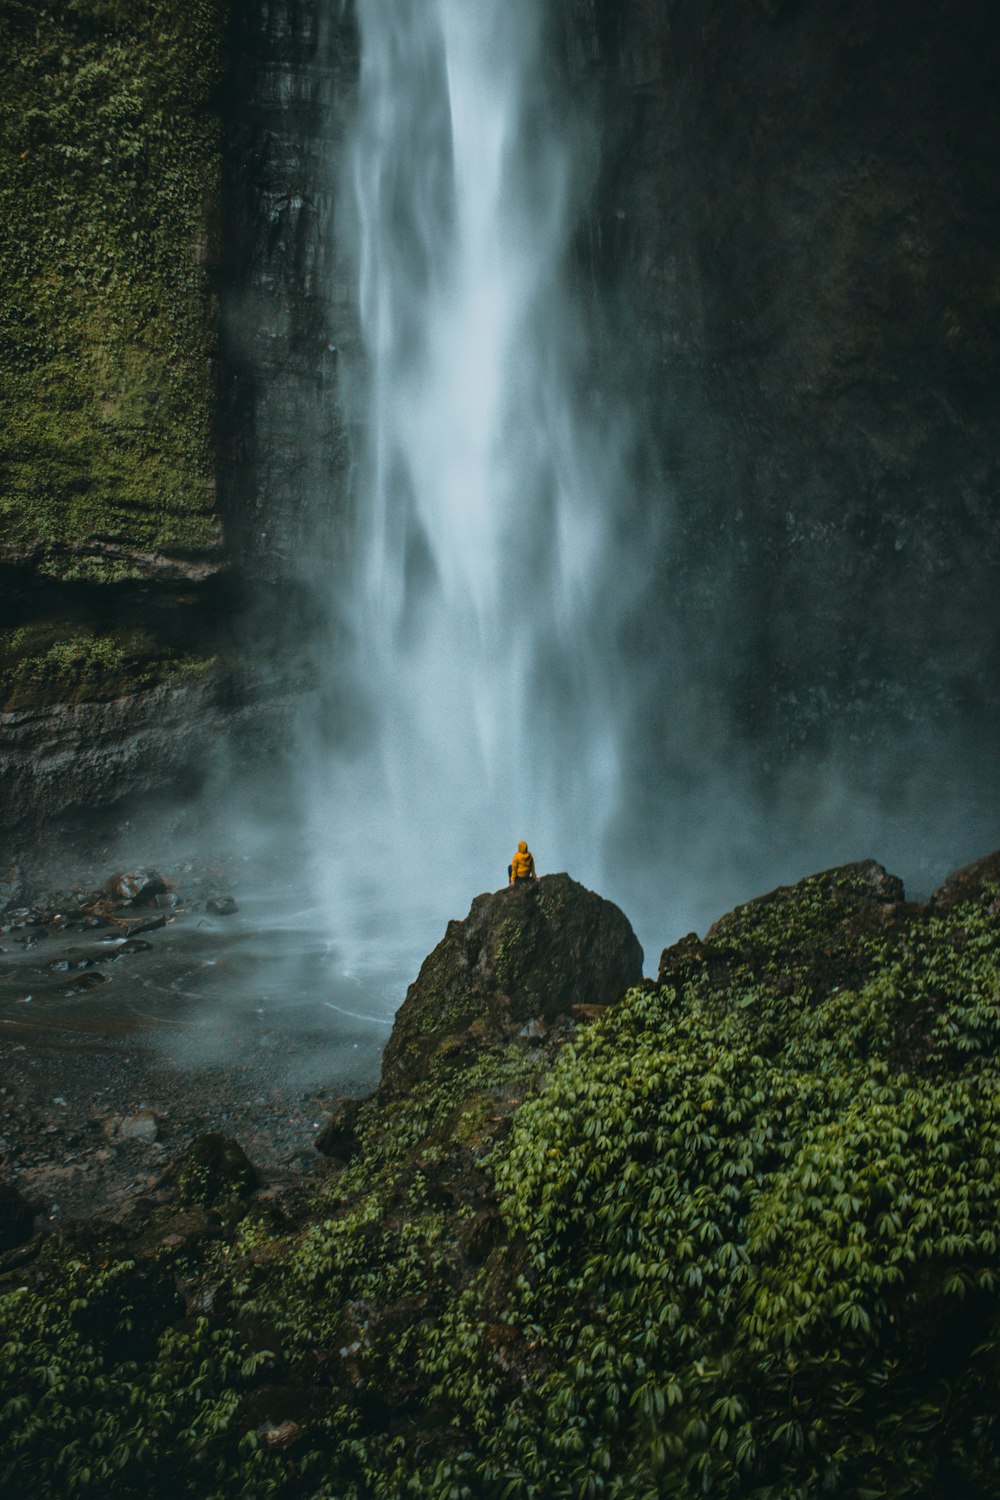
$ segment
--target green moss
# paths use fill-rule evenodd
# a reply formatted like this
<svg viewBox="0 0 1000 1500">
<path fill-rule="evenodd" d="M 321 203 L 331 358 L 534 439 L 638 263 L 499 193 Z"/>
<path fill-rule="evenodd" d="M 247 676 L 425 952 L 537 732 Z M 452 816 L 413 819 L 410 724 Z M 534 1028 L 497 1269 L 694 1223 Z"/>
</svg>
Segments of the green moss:
<svg viewBox="0 0 1000 1500">
<path fill-rule="evenodd" d="M 734 963 L 728 937 L 670 983 L 633 990 L 546 1066 L 516 1045 L 475 1053 L 400 1097 L 371 1099 L 357 1116 L 360 1155 L 322 1187 L 299 1223 L 254 1217 L 187 1271 L 216 1290 L 221 1323 L 168 1330 L 130 1365 L 114 1358 L 114 1328 L 141 1315 L 140 1286 L 124 1261 L 75 1268 L 59 1285 L 0 1302 L 6 1393 L 0 1393 L 0 1437 L 14 1483 L 85 1495 L 222 1494 L 441 1500 L 714 1497 L 748 1500 L 895 1495 L 990 1497 L 1000 1492 L 1000 1427 L 995 1396 L 1000 1367 L 1000 893 L 995 887 L 950 910 L 912 912 L 876 940 L 860 926 L 864 959 L 848 984 L 834 970 L 811 969 L 808 994 L 790 982 L 782 960 L 823 939 L 842 969 L 852 944 L 841 901 L 807 884 L 774 904 L 789 920 L 756 926 L 753 964 Z M 274 1365 L 304 1432 L 279 1461 L 258 1440 L 259 1414 L 274 1400 Z M 492 1235 L 498 1199 L 506 1222 Z"/>
<path fill-rule="evenodd" d="M 7 556 L 29 556 L 44 574 L 80 576 L 73 550 L 97 537 L 136 551 L 205 548 L 218 537 L 212 476 L 211 389 L 216 313 L 209 275 L 212 206 L 218 199 L 219 127 L 212 102 L 219 74 L 225 0 L 147 0 L 130 6 L 83 0 L 46 11 L 19 0 L 0 0 L 0 31 L 9 63 L 0 86 L 0 205 L 5 227 L 0 263 L 0 514 Z M 84 571 L 99 578 L 129 575 L 128 560 L 90 558 Z"/>
<path fill-rule="evenodd" d="M 104 701 L 167 683 L 198 679 L 210 672 L 216 664 L 216 657 L 178 652 L 157 642 L 143 631 L 124 629 L 105 633 L 62 625 L 41 624 L 0 633 L 0 706 L 8 710 L 43 707 L 48 704 Z"/>
</svg>

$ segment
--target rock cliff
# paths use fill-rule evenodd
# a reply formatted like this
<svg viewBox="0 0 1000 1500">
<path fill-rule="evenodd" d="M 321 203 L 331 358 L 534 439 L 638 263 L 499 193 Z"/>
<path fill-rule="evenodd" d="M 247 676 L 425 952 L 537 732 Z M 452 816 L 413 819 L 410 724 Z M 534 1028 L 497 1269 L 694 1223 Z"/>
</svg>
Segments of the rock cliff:
<svg viewBox="0 0 1000 1500">
<path fill-rule="evenodd" d="M 683 646 L 719 739 L 755 743 L 764 759 L 883 745 L 928 729 L 945 764 L 964 763 L 989 782 L 993 774 L 980 750 L 998 728 L 993 682 L 1000 659 L 1000 525 L 993 499 L 1000 474 L 1000 439 L 991 417 L 1000 384 L 1000 337 L 994 272 L 1000 243 L 995 143 L 1000 125 L 1000 22 L 989 0 L 869 5 L 860 0 L 764 0 L 743 6 L 694 0 L 574 0 L 563 8 L 567 57 L 578 91 L 603 121 L 602 177 L 580 247 L 610 321 L 594 369 L 628 350 L 620 371 L 653 441 L 671 526 L 657 581 L 664 633 Z M 676 716 L 667 686 L 664 733 Z"/>
</svg>

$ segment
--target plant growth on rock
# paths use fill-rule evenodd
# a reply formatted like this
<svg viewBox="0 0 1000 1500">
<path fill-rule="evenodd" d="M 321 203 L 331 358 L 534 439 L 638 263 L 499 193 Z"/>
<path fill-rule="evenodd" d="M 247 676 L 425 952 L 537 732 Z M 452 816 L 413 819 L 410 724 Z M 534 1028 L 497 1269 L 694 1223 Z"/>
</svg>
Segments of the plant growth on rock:
<svg viewBox="0 0 1000 1500">
<path fill-rule="evenodd" d="M 0 1437 L 6 1494 L 173 1496 L 431 1497 L 440 1500 L 694 1497 L 995 1496 L 1000 1489 L 997 1431 L 1000 973 L 1000 857 L 994 855 L 920 907 L 871 862 L 823 874 L 750 904 L 664 953 L 659 972 L 588 1022 L 553 1005 L 537 1027 L 505 1015 L 509 990 L 479 1033 L 457 1016 L 411 1004 L 401 1035 L 422 1038 L 412 1077 L 390 1068 L 385 1086 L 350 1114 L 349 1164 L 328 1170 L 306 1205 L 281 1210 L 263 1196 L 201 1213 L 197 1236 L 154 1224 L 137 1240 L 107 1230 L 47 1248 L 0 1303 Z M 472 951 L 496 974 L 503 908 L 487 942 L 480 903 L 435 953 L 434 982 L 455 996 Z M 561 938 L 593 899 L 567 881 L 562 915 L 547 922 L 556 994 L 567 979 Z"/>
</svg>

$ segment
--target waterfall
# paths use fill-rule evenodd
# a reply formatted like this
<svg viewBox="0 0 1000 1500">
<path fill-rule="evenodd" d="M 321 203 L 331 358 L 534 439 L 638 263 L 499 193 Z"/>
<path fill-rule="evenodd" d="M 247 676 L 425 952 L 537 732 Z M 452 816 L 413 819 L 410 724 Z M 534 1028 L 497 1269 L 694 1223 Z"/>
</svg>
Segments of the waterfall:
<svg viewBox="0 0 1000 1500">
<path fill-rule="evenodd" d="M 585 188 L 586 134 L 555 87 L 538 0 L 358 0 L 362 72 L 349 176 L 340 191 L 352 217 L 362 355 L 353 372 L 359 437 L 353 509 L 336 596 L 339 745 L 324 763 L 317 825 L 339 923 L 353 910 L 369 932 L 416 921 L 423 950 L 480 890 L 502 886 L 517 839 L 528 839 L 541 873 L 562 869 L 601 889 L 603 831 L 620 795 L 620 746 L 624 730 L 616 631 L 631 568 L 615 518 L 622 485 L 615 437 L 594 394 L 581 325 L 567 282 L 569 242 Z"/>
</svg>

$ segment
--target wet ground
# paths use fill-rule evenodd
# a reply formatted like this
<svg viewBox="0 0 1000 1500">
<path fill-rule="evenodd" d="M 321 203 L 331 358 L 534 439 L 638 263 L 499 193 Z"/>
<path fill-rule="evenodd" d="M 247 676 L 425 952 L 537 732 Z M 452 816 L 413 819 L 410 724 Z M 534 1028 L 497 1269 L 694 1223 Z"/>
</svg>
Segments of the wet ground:
<svg viewBox="0 0 1000 1500">
<path fill-rule="evenodd" d="M 289 892 L 256 894 L 249 880 L 191 865 L 165 873 L 166 891 L 134 907 L 82 889 L 41 897 L 0 917 L 0 1170 L 13 1179 L 47 1219 L 115 1213 L 158 1182 L 172 1159 L 199 1133 L 213 1129 L 235 1137 L 260 1169 L 308 1171 L 317 1161 L 313 1142 L 336 1096 L 368 1093 L 378 1080 L 380 1055 L 410 974 L 383 958 L 380 972 L 365 969 L 329 936 L 323 912 Z M 226 898 L 234 895 L 237 910 L 225 912 Z"/>
</svg>

